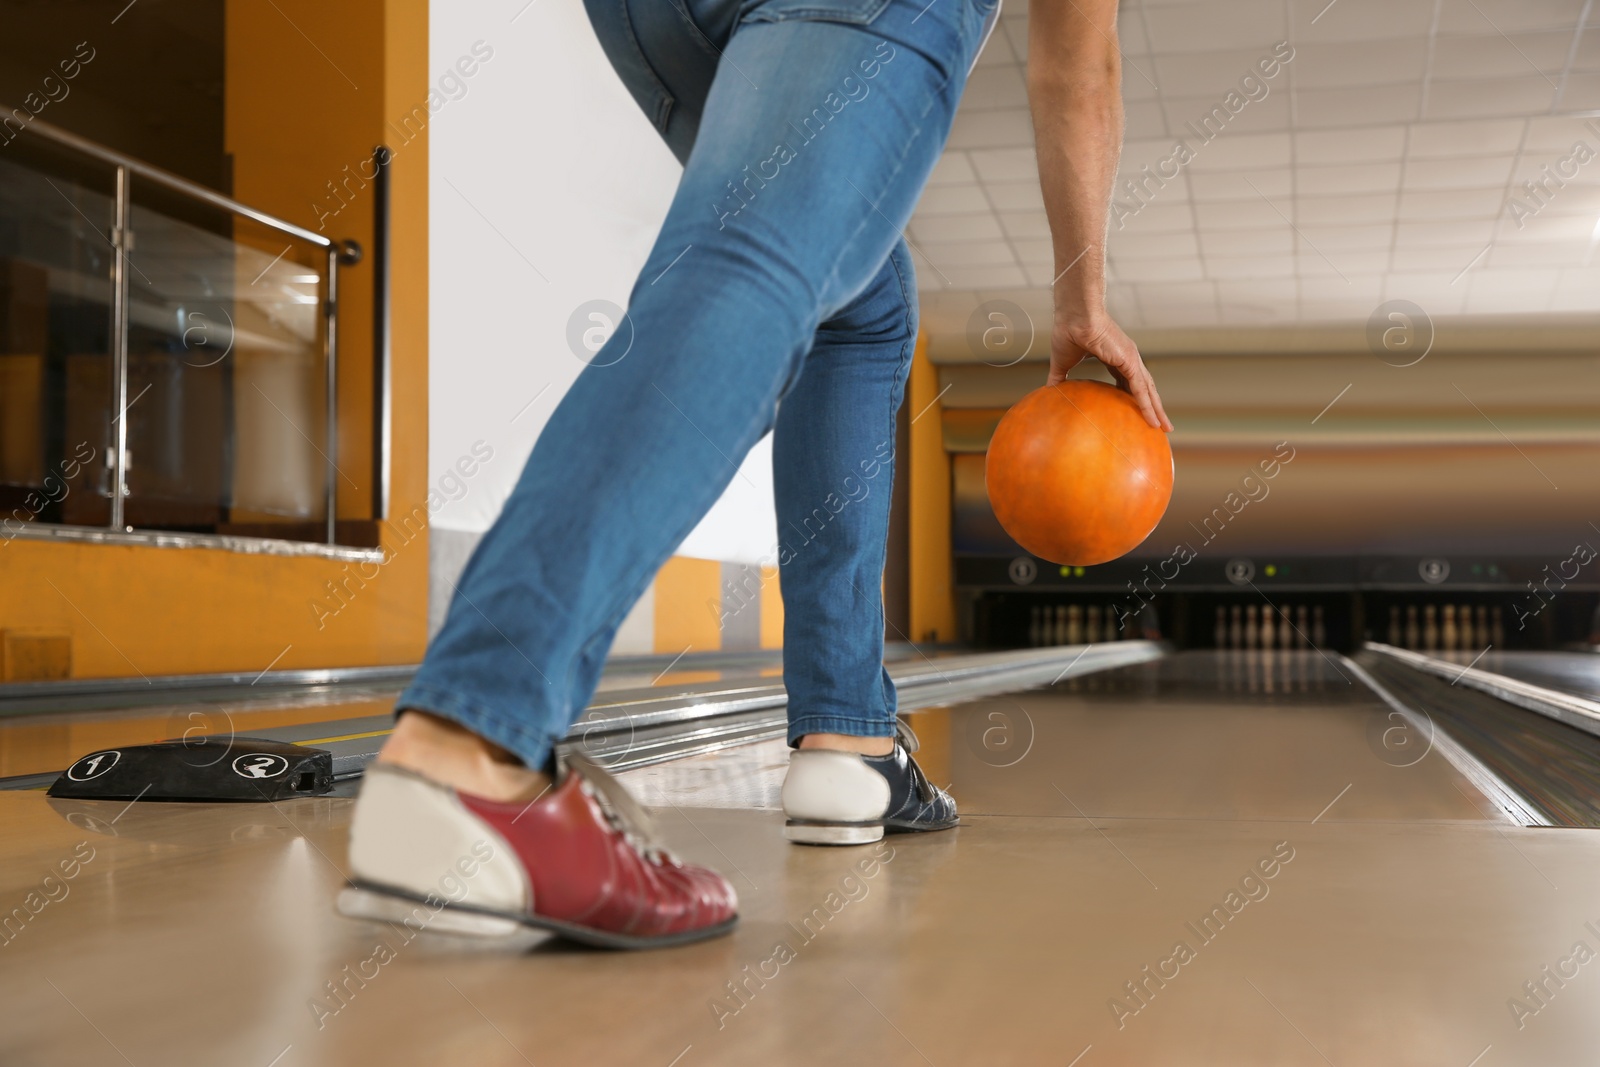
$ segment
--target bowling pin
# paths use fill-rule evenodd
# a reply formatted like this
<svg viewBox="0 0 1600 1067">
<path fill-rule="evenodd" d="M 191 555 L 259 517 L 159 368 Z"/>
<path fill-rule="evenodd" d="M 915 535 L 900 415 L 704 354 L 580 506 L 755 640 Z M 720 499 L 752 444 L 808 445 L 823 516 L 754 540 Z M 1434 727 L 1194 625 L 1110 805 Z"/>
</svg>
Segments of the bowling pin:
<svg viewBox="0 0 1600 1067">
<path fill-rule="evenodd" d="M 1053 618 L 1051 628 L 1051 639 L 1049 643 L 1057 646 L 1067 644 L 1067 619 L 1066 608 L 1062 605 L 1056 605 L 1053 612 Z"/>
<path fill-rule="evenodd" d="M 1303 649 L 1309 645 L 1309 626 L 1307 609 L 1305 605 L 1299 605 L 1296 610 L 1297 634 L 1297 645 Z"/>
<path fill-rule="evenodd" d="M 1439 632 L 1437 620 L 1437 610 L 1435 605 L 1430 604 L 1424 606 L 1423 643 L 1424 651 L 1429 652 L 1437 651 L 1439 640 Z"/>
<path fill-rule="evenodd" d="M 1324 606 L 1316 605 L 1313 611 L 1313 619 L 1311 637 L 1312 642 L 1316 647 L 1321 648 L 1326 644 L 1327 638 L 1324 613 Z"/>
<path fill-rule="evenodd" d="M 1229 630 L 1229 649 L 1240 649 L 1242 640 L 1241 609 L 1240 604 L 1232 604 L 1229 610 L 1230 617 Z"/>
<path fill-rule="evenodd" d="M 1405 642 L 1404 647 L 1409 650 L 1415 651 L 1419 649 L 1421 639 L 1416 605 L 1412 604 L 1406 606 Z"/>
<path fill-rule="evenodd" d="M 1258 605 L 1246 605 L 1245 612 L 1244 648 L 1253 650 L 1257 647 L 1258 639 Z"/>
<path fill-rule="evenodd" d="M 1458 610 L 1458 639 L 1461 649 L 1469 651 L 1476 651 L 1478 647 L 1475 630 L 1473 624 L 1472 605 L 1461 605 Z"/>
<path fill-rule="evenodd" d="M 1492 642 L 1498 644 L 1498 640 L 1491 636 L 1487 606 L 1481 604 L 1476 607 L 1475 629 L 1479 645 L 1486 645 Z"/>
<path fill-rule="evenodd" d="M 1098 643 L 1102 640 L 1101 629 L 1101 611 L 1098 605 L 1089 605 L 1086 610 L 1086 626 L 1085 641 L 1090 644 Z"/>
<path fill-rule="evenodd" d="M 1084 644 L 1083 614 L 1082 605 L 1074 604 L 1067 607 L 1066 639 L 1065 643 L 1072 645 Z"/>
<path fill-rule="evenodd" d="M 1401 647 L 1402 635 L 1398 605 L 1390 605 L 1389 610 L 1389 619 L 1387 637 L 1387 643 L 1394 647 Z"/>
<path fill-rule="evenodd" d="M 1453 651 L 1457 650 L 1458 633 L 1456 625 L 1456 612 L 1454 604 L 1444 604 L 1441 610 L 1442 617 L 1441 630 L 1441 646 L 1444 651 Z"/>
<path fill-rule="evenodd" d="M 1290 616 L 1289 609 L 1285 608 L 1280 611 L 1278 634 L 1278 647 L 1284 650 L 1292 649 L 1294 642 L 1294 634 Z"/>
<path fill-rule="evenodd" d="M 1227 634 L 1226 611 L 1223 605 L 1218 604 L 1215 609 L 1214 629 L 1213 633 L 1214 647 L 1220 649 L 1227 646 Z"/>
</svg>

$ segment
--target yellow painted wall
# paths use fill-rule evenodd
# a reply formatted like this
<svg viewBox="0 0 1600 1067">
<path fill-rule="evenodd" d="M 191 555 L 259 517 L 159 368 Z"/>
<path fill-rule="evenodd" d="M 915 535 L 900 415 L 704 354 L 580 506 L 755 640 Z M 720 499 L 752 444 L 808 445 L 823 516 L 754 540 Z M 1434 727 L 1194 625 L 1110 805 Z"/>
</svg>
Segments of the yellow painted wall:
<svg viewBox="0 0 1600 1067">
<path fill-rule="evenodd" d="M 920 336 L 913 360 L 909 382 L 910 410 L 916 414 L 910 429 L 910 605 L 911 637 L 918 642 L 954 641 L 958 638 L 952 572 L 950 459 L 944 448 L 938 371 L 927 357 L 926 334 Z"/>
<path fill-rule="evenodd" d="M 351 578 L 344 562 L 187 549 L 50 543 L 18 539 L 0 543 L 0 629 L 73 633 L 73 676 L 102 677 L 416 662 L 422 654 L 426 626 L 427 537 L 402 538 L 389 529 L 383 536 L 392 561 Z M 338 5 L 302 0 L 228 0 L 227 143 L 235 155 L 236 198 L 315 230 L 324 184 L 387 138 L 387 120 L 409 113 L 428 93 L 426 0 L 342 0 Z M 409 514 L 426 494 L 427 336 L 427 149 L 422 139 L 396 157 L 393 174 L 393 291 L 394 441 L 392 514 Z M 370 267 L 346 271 L 341 335 L 342 390 L 351 400 L 338 462 L 362 488 L 341 487 L 340 514 L 365 518 L 369 494 L 366 412 L 370 373 Z M 358 200 L 327 225 L 330 233 L 370 242 L 370 197 Z M 329 581 L 346 585 L 346 602 L 326 599 Z"/>
<path fill-rule="evenodd" d="M 674 556 L 658 571 L 654 588 L 654 648 L 657 653 L 675 655 L 687 651 L 694 653 L 720 650 L 721 645 L 719 606 L 721 601 L 720 575 L 722 565 L 717 561 Z"/>
<path fill-rule="evenodd" d="M 763 567 L 761 571 L 762 579 L 760 598 L 760 647 L 764 649 L 780 649 L 783 642 L 784 608 L 781 596 L 780 578 L 778 569 L 774 567 Z"/>
</svg>

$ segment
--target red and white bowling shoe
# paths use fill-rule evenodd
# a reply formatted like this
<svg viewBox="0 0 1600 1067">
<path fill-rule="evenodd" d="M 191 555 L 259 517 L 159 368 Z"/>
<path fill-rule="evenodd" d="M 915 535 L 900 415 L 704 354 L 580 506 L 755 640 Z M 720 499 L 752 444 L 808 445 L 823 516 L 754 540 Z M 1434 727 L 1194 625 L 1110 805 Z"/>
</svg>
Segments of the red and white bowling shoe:
<svg viewBox="0 0 1600 1067">
<path fill-rule="evenodd" d="M 521 941 L 532 928 L 600 947 L 634 949 L 681 944 L 728 933 L 737 922 L 737 897 L 730 883 L 710 869 L 682 862 L 655 841 L 646 813 L 605 769 L 571 753 L 562 759 L 558 783 L 533 803 L 502 803 L 459 792 L 395 765 L 376 763 L 369 766 L 353 818 L 349 855 L 352 879 L 339 896 L 338 909 L 347 916 L 401 923 L 408 928 L 507 941 Z"/>
</svg>

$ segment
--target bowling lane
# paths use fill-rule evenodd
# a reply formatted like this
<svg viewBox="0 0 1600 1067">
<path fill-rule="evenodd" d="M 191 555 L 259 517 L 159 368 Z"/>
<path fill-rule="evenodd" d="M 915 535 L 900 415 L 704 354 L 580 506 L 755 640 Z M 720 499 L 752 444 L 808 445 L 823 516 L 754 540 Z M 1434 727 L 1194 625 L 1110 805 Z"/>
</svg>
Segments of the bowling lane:
<svg viewBox="0 0 1600 1067">
<path fill-rule="evenodd" d="M 1472 664 L 1477 668 L 1589 700 L 1600 700 L 1600 655 L 1592 652 L 1528 651 L 1501 652 L 1491 651 Z M 1459 653 L 1439 654 L 1439 658 L 1467 665 L 1472 659 L 1471 655 Z"/>
<path fill-rule="evenodd" d="M 951 783 L 967 814 L 953 833 L 899 836 L 867 849 L 804 849 L 785 844 L 775 797 L 783 766 L 782 744 L 762 744 L 628 772 L 624 779 L 654 807 L 673 848 L 727 872 L 741 894 L 742 924 L 731 937 L 676 950 L 625 956 L 546 945 L 514 957 L 336 916 L 329 903 L 342 877 L 350 801 L 316 797 L 269 805 L 55 803 L 37 794 L 0 794 L 0 906 L 23 906 L 48 871 L 78 861 L 40 909 L 8 930 L 0 1061 L 275 1065 L 520 1063 L 1001 1065 L 1181 1063 L 1187 1065 L 1584 1063 L 1600 1038 L 1600 983 L 1571 979 L 1520 1028 L 1506 1005 L 1600 923 L 1600 837 L 1594 831 L 1521 829 L 1504 823 L 1438 755 L 1396 768 L 1365 746 L 1375 699 L 1338 675 L 1342 660 L 1284 664 L 1285 655 L 1180 654 L 1165 661 L 915 715 L 929 771 Z"/>
</svg>

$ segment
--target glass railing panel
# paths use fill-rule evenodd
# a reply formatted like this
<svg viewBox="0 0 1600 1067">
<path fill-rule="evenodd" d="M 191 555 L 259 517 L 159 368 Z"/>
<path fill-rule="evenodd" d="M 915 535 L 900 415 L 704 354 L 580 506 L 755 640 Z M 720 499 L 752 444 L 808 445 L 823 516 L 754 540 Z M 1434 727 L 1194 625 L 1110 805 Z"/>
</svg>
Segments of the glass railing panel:
<svg viewBox="0 0 1600 1067">
<path fill-rule="evenodd" d="M 129 261 L 129 360 L 126 518 L 133 528 L 322 541 L 325 537 L 327 451 L 325 334 L 326 256 L 320 249 L 242 217 L 147 186 L 134 177 L 130 220 L 135 242 Z"/>
<path fill-rule="evenodd" d="M 109 522 L 113 373 L 112 279 L 115 181 L 113 169 L 54 149 L 46 144 L 16 139 L 0 150 L 0 542 L 24 523 L 43 523 L 102 526 Z"/>
</svg>

